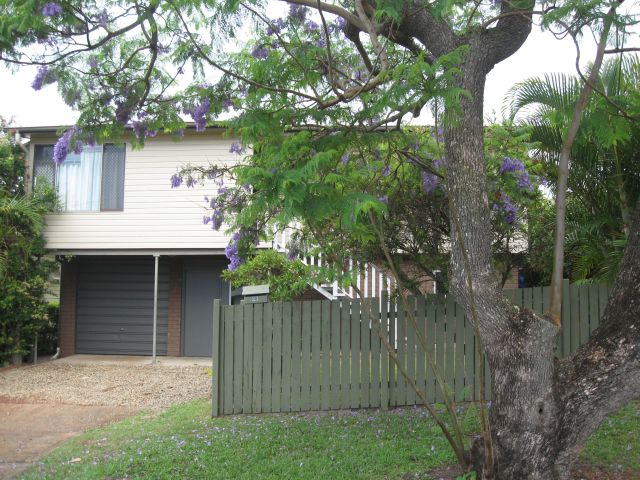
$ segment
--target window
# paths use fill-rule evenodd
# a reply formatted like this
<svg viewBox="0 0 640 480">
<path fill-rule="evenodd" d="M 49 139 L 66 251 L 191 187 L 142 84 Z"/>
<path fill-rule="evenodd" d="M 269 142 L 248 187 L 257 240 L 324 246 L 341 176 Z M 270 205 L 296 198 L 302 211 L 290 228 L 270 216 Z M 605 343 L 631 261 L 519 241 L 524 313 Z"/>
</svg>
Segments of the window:
<svg viewBox="0 0 640 480">
<path fill-rule="evenodd" d="M 33 179 L 34 187 L 41 182 L 46 182 L 55 187 L 60 200 L 61 208 L 66 211 L 122 211 L 124 200 L 124 172 L 125 150 L 124 146 L 107 144 L 100 146 L 85 146 L 80 154 L 70 153 L 62 165 L 56 166 L 53 160 L 53 145 L 37 145 L 35 149 Z"/>
</svg>

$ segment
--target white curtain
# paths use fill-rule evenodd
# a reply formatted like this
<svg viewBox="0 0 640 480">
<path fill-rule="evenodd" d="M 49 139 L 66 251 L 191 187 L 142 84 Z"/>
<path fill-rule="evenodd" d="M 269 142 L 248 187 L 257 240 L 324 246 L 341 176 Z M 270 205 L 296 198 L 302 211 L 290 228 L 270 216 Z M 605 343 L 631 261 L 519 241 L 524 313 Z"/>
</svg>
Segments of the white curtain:
<svg viewBox="0 0 640 480">
<path fill-rule="evenodd" d="M 100 211 L 102 158 L 102 146 L 90 147 L 86 145 L 80 154 L 71 153 L 59 167 L 57 187 L 62 209 L 66 211 Z"/>
</svg>

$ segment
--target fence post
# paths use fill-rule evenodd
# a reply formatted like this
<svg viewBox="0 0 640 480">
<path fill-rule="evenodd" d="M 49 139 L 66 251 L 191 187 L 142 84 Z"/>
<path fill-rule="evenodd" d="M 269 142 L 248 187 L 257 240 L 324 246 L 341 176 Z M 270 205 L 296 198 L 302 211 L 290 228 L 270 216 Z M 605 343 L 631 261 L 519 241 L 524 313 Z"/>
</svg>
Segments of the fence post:
<svg viewBox="0 0 640 480">
<path fill-rule="evenodd" d="M 222 356 L 220 355 L 221 337 L 221 303 L 220 299 L 215 299 L 213 303 L 213 324 L 212 347 L 212 417 L 216 417 L 221 415 L 220 401 L 221 397 L 220 393 L 222 388 Z"/>
</svg>

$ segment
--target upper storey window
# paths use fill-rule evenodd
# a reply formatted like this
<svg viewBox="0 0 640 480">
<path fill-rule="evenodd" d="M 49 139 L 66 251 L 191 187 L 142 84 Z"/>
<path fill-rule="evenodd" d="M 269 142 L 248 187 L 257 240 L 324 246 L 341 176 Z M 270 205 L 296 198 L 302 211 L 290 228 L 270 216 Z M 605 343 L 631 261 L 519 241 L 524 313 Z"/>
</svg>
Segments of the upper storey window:
<svg viewBox="0 0 640 480">
<path fill-rule="evenodd" d="M 125 147 L 111 144 L 106 144 L 99 146 L 85 146 L 80 154 L 70 153 L 64 162 L 59 166 L 54 163 L 53 156 L 53 145 L 35 145 L 33 178 L 34 186 L 41 182 L 47 182 L 55 187 L 63 211 L 122 211 L 124 203 L 124 177 Z"/>
</svg>

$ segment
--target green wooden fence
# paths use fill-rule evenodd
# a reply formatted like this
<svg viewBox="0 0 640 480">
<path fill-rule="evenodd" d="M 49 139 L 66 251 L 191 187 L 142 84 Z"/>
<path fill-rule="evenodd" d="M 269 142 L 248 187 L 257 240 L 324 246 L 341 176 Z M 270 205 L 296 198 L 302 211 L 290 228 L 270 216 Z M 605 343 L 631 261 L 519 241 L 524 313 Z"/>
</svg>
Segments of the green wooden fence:
<svg viewBox="0 0 640 480">
<path fill-rule="evenodd" d="M 222 306 L 217 299 L 214 305 L 213 359 L 213 416 L 246 413 L 281 412 L 403 406 L 419 403 L 415 393 L 391 359 L 374 326 L 378 321 L 390 344 L 394 346 L 401 365 L 432 402 L 443 401 L 420 337 L 426 338 L 426 346 L 457 401 L 479 399 L 481 362 L 477 355 L 475 334 L 462 309 L 450 298 L 429 295 L 409 298 L 406 306 L 384 299 L 284 302 Z M 558 355 L 563 356 L 573 352 L 584 342 L 599 322 L 609 295 L 609 287 L 605 285 L 571 286 L 565 285 L 562 316 L 563 326 L 558 342 Z M 515 304 L 540 312 L 546 311 L 549 304 L 549 286 L 505 291 Z M 485 375 L 486 388 L 489 392 L 489 376 Z M 419 330 L 414 329 L 412 316 Z M 371 315 L 375 320 L 372 328 Z"/>
</svg>

